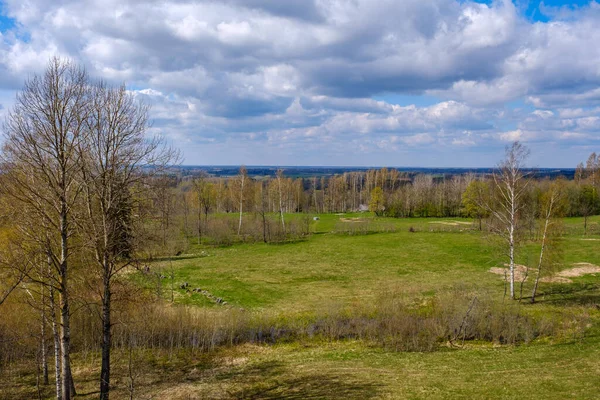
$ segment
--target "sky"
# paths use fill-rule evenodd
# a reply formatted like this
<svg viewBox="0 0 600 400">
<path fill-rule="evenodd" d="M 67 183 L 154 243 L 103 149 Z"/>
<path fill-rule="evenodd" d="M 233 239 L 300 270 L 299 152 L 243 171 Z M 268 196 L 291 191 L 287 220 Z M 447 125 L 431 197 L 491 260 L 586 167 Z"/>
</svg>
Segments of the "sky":
<svg viewBox="0 0 600 400">
<path fill-rule="evenodd" d="M 151 126 L 147 135 L 159 135 L 180 150 L 187 165 L 278 165 L 460 167 L 492 167 L 503 158 L 505 146 L 518 139 L 531 149 L 529 167 L 573 168 L 600 147 L 600 3 L 596 1 L 458 0 L 201 0 L 0 0 L 0 119 L 5 118 L 25 80 L 43 72 L 51 56 L 70 58 L 85 66 L 91 75 L 116 85 L 124 83 L 138 100 L 151 105 Z"/>
</svg>

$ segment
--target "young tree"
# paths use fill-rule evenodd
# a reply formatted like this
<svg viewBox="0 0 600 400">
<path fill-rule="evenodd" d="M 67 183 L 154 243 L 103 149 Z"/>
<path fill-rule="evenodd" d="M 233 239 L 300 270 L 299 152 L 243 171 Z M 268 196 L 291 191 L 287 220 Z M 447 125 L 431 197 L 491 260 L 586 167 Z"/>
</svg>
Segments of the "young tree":
<svg viewBox="0 0 600 400">
<path fill-rule="evenodd" d="M 241 233 L 242 221 L 243 211 L 244 193 L 245 183 L 247 179 L 247 170 L 245 166 L 241 166 L 239 173 L 239 217 L 238 232 L 237 231 L 238 237 Z"/>
<path fill-rule="evenodd" d="M 554 181 L 550 186 L 547 192 L 542 195 L 541 210 L 542 221 L 541 236 L 540 253 L 536 273 L 536 277 L 532 291 L 531 302 L 534 303 L 541 274 L 544 267 L 548 265 L 552 257 L 549 257 L 549 253 L 554 254 L 557 243 L 557 234 L 559 230 L 555 228 L 557 224 L 556 217 L 560 216 L 564 207 L 563 202 L 564 195 L 563 190 L 563 182 L 559 181 Z"/>
<path fill-rule="evenodd" d="M 496 192 L 497 198 L 490 208 L 491 215 L 497 220 L 498 224 L 497 232 L 506 240 L 508 247 L 510 294 L 511 299 L 515 299 L 514 285 L 515 255 L 520 213 L 525 205 L 523 199 L 527 187 L 529 182 L 528 176 L 523 170 L 525 162 L 529 155 L 529 150 L 518 141 L 506 147 L 506 152 L 505 159 L 499 164 L 498 169 L 493 175 L 494 188 Z"/>
<path fill-rule="evenodd" d="M 489 185 L 487 182 L 479 180 L 472 180 L 462 195 L 462 202 L 466 215 L 473 218 L 477 218 L 479 223 L 479 230 L 482 231 L 482 219 L 488 216 L 489 214 L 488 206 L 490 197 L 490 190 Z"/>
<path fill-rule="evenodd" d="M 377 186 L 371 192 L 371 196 L 369 204 L 369 211 L 374 212 L 377 216 L 381 216 L 385 209 L 384 202 L 384 197 L 383 190 Z"/>
<path fill-rule="evenodd" d="M 100 387 L 100 399 L 109 400 L 110 386 L 110 356 L 113 324 L 111 316 L 113 291 L 112 284 L 117 274 L 131 262 L 134 250 L 133 233 L 135 226 L 134 202 L 133 189 L 144 186 L 136 184 L 144 179 L 147 171 L 152 174 L 160 173 L 168 163 L 175 161 L 175 154 L 163 145 L 161 140 L 157 138 L 148 140 L 145 136 L 148 118 L 148 107 L 138 103 L 125 87 L 109 87 L 102 81 L 90 87 L 90 113 L 85 121 L 88 133 L 79 148 L 84 200 L 85 204 L 84 218 L 80 219 L 79 225 L 84 233 L 100 274 L 102 290 L 100 296 L 102 304 L 102 353 Z"/>
<path fill-rule="evenodd" d="M 596 190 L 594 186 L 587 184 L 581 186 L 579 190 L 579 213 L 583 216 L 584 220 L 584 235 L 587 235 L 588 224 L 588 220 L 590 216 L 594 215 L 600 207 L 600 199 Z"/>
<path fill-rule="evenodd" d="M 590 154 L 586 163 L 586 171 L 587 175 L 591 182 L 591 185 L 594 187 L 598 184 L 598 171 L 600 167 L 600 157 L 594 152 Z"/>
<path fill-rule="evenodd" d="M 197 207 L 197 224 L 198 244 L 200 244 L 202 235 L 202 215 L 204 215 L 204 226 L 207 226 L 209 212 L 216 202 L 216 191 L 213 183 L 207 181 L 205 176 L 201 175 L 193 181 L 194 195 L 196 199 Z"/>
<path fill-rule="evenodd" d="M 279 203 L 279 210 L 283 234 L 285 235 L 285 226 L 283 210 L 283 202 L 282 204 L 283 196 L 282 182 L 283 178 L 283 171 L 282 169 L 278 169 L 276 175 L 277 179 Z"/>
<path fill-rule="evenodd" d="M 5 127 L 2 160 L 8 168 L 10 176 L 7 180 L 10 184 L 4 187 L 5 193 L 14 201 L 26 205 L 38 219 L 49 227 L 48 240 L 56 245 L 48 246 L 49 255 L 57 277 L 60 308 L 62 389 L 62 398 L 71 399 L 74 394 L 71 387 L 72 378 L 70 357 L 71 341 L 69 289 L 69 261 L 72 255 L 70 240 L 73 234 L 73 210 L 81 190 L 78 149 L 85 138 L 85 126 L 81 122 L 86 120 L 88 112 L 88 79 L 85 70 L 71 62 L 55 58 L 50 61 L 44 74 L 27 80 L 22 91 L 18 93 L 14 107 L 9 113 Z M 23 225 L 21 229 L 35 239 L 39 226 Z"/>
</svg>

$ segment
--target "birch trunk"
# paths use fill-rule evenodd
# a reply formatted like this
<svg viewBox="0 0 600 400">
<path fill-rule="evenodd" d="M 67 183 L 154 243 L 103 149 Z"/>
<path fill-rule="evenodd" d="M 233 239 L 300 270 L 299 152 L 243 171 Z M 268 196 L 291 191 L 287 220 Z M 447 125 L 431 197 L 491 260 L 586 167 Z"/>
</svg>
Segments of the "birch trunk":
<svg viewBox="0 0 600 400">
<path fill-rule="evenodd" d="M 50 313 L 53 337 L 54 345 L 54 352 L 55 374 L 56 396 L 57 400 L 62 400 L 62 387 L 61 352 L 60 335 L 58 326 L 56 318 L 56 307 L 54 295 L 54 290 L 51 286 L 49 295 L 50 305 Z"/>
</svg>

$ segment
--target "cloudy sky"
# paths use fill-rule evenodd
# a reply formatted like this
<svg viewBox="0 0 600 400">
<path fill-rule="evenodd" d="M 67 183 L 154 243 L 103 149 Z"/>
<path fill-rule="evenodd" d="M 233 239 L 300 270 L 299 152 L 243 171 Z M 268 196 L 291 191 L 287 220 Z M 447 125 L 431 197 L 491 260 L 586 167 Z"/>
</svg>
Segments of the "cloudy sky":
<svg viewBox="0 0 600 400">
<path fill-rule="evenodd" d="M 70 57 L 85 65 L 91 74 L 114 83 L 124 83 L 142 101 L 152 104 L 152 132 L 161 134 L 183 153 L 186 164 L 321 165 L 460 167 L 494 166 L 502 157 L 505 145 L 519 139 L 532 148 L 531 167 L 573 167 L 594 151 L 600 151 L 600 2 L 566 1 L 352 0 L 220 0 L 189 1 L 169 0 L 0 0 L 0 117 L 4 118 L 26 77 L 42 71 L 52 55 Z"/>
</svg>

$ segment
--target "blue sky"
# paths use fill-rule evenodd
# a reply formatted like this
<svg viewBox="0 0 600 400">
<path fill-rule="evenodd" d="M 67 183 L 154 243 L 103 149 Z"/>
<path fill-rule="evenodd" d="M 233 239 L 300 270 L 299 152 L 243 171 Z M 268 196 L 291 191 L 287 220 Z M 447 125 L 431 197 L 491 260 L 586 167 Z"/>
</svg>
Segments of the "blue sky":
<svg viewBox="0 0 600 400">
<path fill-rule="evenodd" d="M 235 0 L 183 2 L 179 0 L 130 1 L 126 0 L 6 0 L 0 2 L 0 118 L 5 118 L 24 79 L 42 72 L 50 56 L 70 57 L 85 66 L 92 76 L 117 84 L 125 82 L 134 96 L 152 106 L 150 135 L 159 134 L 183 152 L 186 164 L 362 165 L 444 167 L 491 167 L 502 158 L 504 146 L 517 139 L 531 148 L 530 166 L 549 167 L 572 167 L 600 148 L 600 4 L 596 1 L 548 1 L 384 0 Z"/>
</svg>

